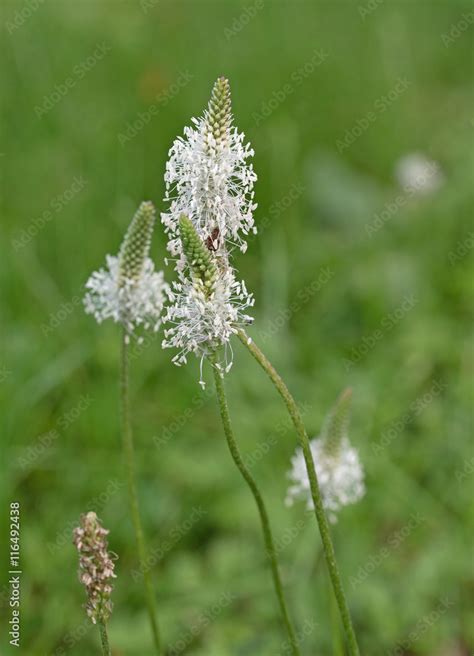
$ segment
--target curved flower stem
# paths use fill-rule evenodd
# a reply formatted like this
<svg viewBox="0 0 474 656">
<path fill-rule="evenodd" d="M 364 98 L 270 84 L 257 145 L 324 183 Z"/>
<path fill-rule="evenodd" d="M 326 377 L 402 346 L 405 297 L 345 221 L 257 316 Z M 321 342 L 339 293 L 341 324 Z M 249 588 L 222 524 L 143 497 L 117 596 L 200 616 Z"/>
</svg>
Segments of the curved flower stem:
<svg viewBox="0 0 474 656">
<path fill-rule="evenodd" d="M 238 329 L 237 334 L 240 340 L 250 352 L 270 378 L 284 401 L 296 430 L 298 438 L 304 457 L 309 480 L 314 509 L 322 540 L 326 560 L 332 584 L 337 601 L 349 648 L 350 656 L 359 656 L 359 650 L 350 613 L 343 588 L 340 573 L 339 573 L 327 518 L 324 510 L 308 436 L 296 403 L 283 380 L 262 352 L 242 329 Z"/>
<path fill-rule="evenodd" d="M 138 498 L 135 480 L 135 470 L 133 436 L 131 427 L 128 378 L 129 378 L 129 364 L 127 335 L 124 329 L 122 336 L 121 371 L 121 399 L 123 444 L 127 474 L 130 506 L 135 533 L 141 574 L 143 575 L 148 609 L 156 653 L 161 654 L 159 627 L 156 618 L 156 604 L 148 566 L 146 560 L 146 550 L 144 536 L 140 518 Z"/>
<path fill-rule="evenodd" d="M 106 626 L 105 622 L 100 619 L 98 624 L 101 638 L 103 656 L 111 656 L 111 651 L 108 638 Z"/>
<path fill-rule="evenodd" d="M 328 589 L 330 612 L 331 629 L 333 645 L 333 656 L 344 656 L 344 645 L 343 647 L 344 640 L 337 603 L 330 580 L 328 580 Z"/>
<path fill-rule="evenodd" d="M 289 615 L 282 586 L 268 514 L 262 496 L 254 479 L 244 463 L 234 436 L 230 418 L 223 379 L 215 361 L 211 359 L 213 368 L 216 391 L 223 426 L 230 452 L 236 465 L 251 491 L 253 495 L 258 508 L 264 537 L 266 551 L 271 567 L 274 585 L 285 627 L 294 656 L 299 656 L 300 652 L 298 647 L 297 640 Z"/>
</svg>

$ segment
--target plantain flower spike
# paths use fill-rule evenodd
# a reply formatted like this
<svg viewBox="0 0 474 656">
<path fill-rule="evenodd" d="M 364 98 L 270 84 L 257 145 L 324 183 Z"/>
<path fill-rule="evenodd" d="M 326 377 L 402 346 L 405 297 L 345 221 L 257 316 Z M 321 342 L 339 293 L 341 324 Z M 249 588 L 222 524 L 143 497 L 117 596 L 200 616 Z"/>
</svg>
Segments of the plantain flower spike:
<svg viewBox="0 0 474 656">
<path fill-rule="evenodd" d="M 93 623 L 106 623 L 112 612 L 113 605 L 111 601 L 112 581 L 116 576 L 114 572 L 115 564 L 112 556 L 108 551 L 107 535 L 109 531 L 103 528 L 95 512 L 88 512 L 80 517 L 80 526 L 73 530 L 73 541 L 79 554 L 79 580 L 85 587 L 87 595 L 87 600 L 85 607 L 87 614 Z"/>
<path fill-rule="evenodd" d="M 178 280 L 174 282 L 169 294 L 170 301 L 164 318 L 165 326 L 163 348 L 177 348 L 178 352 L 173 358 L 173 362 L 178 365 L 186 363 L 188 354 L 193 353 L 200 358 L 201 371 L 200 384 L 204 387 L 202 376 L 202 366 L 204 358 L 214 355 L 220 348 L 224 346 L 224 358 L 216 365 L 222 373 L 227 372 L 232 364 L 232 350 L 230 346 L 230 338 L 236 331 L 238 326 L 250 323 L 252 319 L 244 311 L 253 304 L 253 296 L 247 292 L 244 282 L 236 279 L 234 271 L 225 259 L 219 257 L 201 238 L 191 220 L 183 214 L 180 219 L 180 237 L 179 241 L 185 267 L 179 270 Z"/>
<path fill-rule="evenodd" d="M 155 220 L 155 210 L 152 202 L 142 202 L 134 216 L 124 238 L 117 257 L 106 255 L 107 268 L 94 272 L 86 283 L 87 292 L 84 301 L 86 313 L 93 315 L 99 323 L 110 318 L 124 326 L 128 338 L 139 326 L 157 331 L 161 324 L 161 316 L 165 297 L 168 287 L 164 281 L 163 271 L 155 272 L 154 265 L 149 256 L 151 241 Z"/>
<path fill-rule="evenodd" d="M 357 450 L 350 444 L 348 436 L 349 418 L 352 395 L 351 389 L 346 389 L 340 396 L 334 407 L 327 416 L 320 435 L 309 442 L 321 491 L 324 506 L 328 512 L 329 519 L 334 524 L 337 520 L 337 513 L 345 506 L 358 502 L 365 495 L 364 472 Z M 308 509 L 313 508 L 310 486 L 302 450 L 298 448 L 291 461 L 292 467 L 288 475 L 291 481 L 286 500 L 287 505 L 292 505 L 296 499 L 302 499 L 306 501 Z"/>
<path fill-rule="evenodd" d="M 252 165 L 247 161 L 255 154 L 249 144 L 244 144 L 244 136 L 233 124 L 231 97 L 229 81 L 221 76 L 214 84 L 208 105 L 199 119 L 192 119 L 193 126 L 184 128 L 184 137 L 177 137 L 170 150 L 165 175 L 166 192 L 165 201 L 169 206 L 167 211 L 160 216 L 168 239 L 168 250 L 177 260 L 176 265 L 177 271 L 184 266 L 180 245 L 179 226 L 181 214 L 185 214 L 192 222 L 202 241 L 211 240 L 214 250 L 221 255 L 237 247 L 245 253 L 247 235 L 256 233 L 253 212 L 256 207 L 253 188 L 256 178 Z"/>
</svg>

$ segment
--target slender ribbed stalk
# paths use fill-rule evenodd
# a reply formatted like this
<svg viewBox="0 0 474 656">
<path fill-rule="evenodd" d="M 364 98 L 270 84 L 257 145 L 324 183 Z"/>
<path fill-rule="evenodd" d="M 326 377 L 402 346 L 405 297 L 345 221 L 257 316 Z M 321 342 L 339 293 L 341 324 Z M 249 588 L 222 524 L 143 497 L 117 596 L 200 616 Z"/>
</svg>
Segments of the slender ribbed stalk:
<svg viewBox="0 0 474 656">
<path fill-rule="evenodd" d="M 329 577 L 328 579 L 328 589 L 330 612 L 333 649 L 333 656 L 344 656 L 344 646 L 343 644 L 344 640 L 338 607 L 336 598 Z"/>
<path fill-rule="evenodd" d="M 359 656 L 359 650 L 349 610 L 337 564 L 328 522 L 323 506 L 321 494 L 318 483 L 309 439 L 296 403 L 283 380 L 262 352 L 241 328 L 236 332 L 240 340 L 268 375 L 284 401 L 296 430 L 298 438 L 304 457 L 309 480 L 314 509 L 322 540 L 326 560 L 332 584 L 337 601 L 349 648 L 350 656 Z"/>
<path fill-rule="evenodd" d="M 236 465 L 251 491 L 253 495 L 258 508 L 264 539 L 267 554 L 271 568 L 274 585 L 282 616 L 294 656 L 299 656 L 300 652 L 297 643 L 297 639 L 289 615 L 282 586 L 269 518 L 262 496 L 254 479 L 244 463 L 234 436 L 230 418 L 223 379 L 214 359 L 213 368 L 216 391 L 222 422 L 230 453 Z"/>
<path fill-rule="evenodd" d="M 108 638 L 106 626 L 105 622 L 100 621 L 98 622 L 101 639 L 102 648 L 103 656 L 111 656 L 111 651 Z"/>
<path fill-rule="evenodd" d="M 122 341 L 121 374 L 121 400 L 123 444 L 128 485 L 130 506 L 136 539 L 140 570 L 144 579 L 145 593 L 156 653 L 161 655 L 160 638 L 156 614 L 156 607 L 154 593 L 147 563 L 145 541 L 140 519 L 138 498 L 135 480 L 135 469 L 133 437 L 130 418 L 128 372 L 129 368 L 128 347 L 128 338 L 125 330 L 123 330 Z"/>
</svg>

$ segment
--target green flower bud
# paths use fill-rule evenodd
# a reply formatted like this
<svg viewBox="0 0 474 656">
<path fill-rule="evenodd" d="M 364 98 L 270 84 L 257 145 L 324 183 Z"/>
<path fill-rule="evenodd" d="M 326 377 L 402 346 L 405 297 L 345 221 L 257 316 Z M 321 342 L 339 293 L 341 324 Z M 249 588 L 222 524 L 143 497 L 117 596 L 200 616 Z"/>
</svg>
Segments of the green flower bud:
<svg viewBox="0 0 474 656">
<path fill-rule="evenodd" d="M 339 397 L 335 405 L 326 418 L 321 434 L 321 436 L 325 444 L 325 451 L 329 454 L 336 456 L 338 454 L 342 439 L 347 436 L 349 423 L 352 397 L 352 388 L 347 388 Z"/>
<path fill-rule="evenodd" d="M 203 287 L 207 297 L 212 293 L 217 277 L 217 269 L 213 261 L 211 254 L 197 233 L 191 220 L 183 214 L 179 221 L 180 236 L 185 257 L 190 269 L 193 279 L 198 285 Z"/>
<path fill-rule="evenodd" d="M 148 201 L 141 203 L 133 218 L 122 243 L 119 254 L 120 276 L 121 281 L 128 279 L 136 281 L 140 278 L 145 261 L 149 254 L 153 229 L 155 220 L 155 209 L 152 203 Z"/>
<path fill-rule="evenodd" d="M 219 77 L 215 83 L 212 90 L 211 97 L 206 114 L 206 119 L 211 133 L 218 145 L 226 140 L 232 121 L 232 117 L 231 98 L 229 81 L 224 77 Z"/>
</svg>

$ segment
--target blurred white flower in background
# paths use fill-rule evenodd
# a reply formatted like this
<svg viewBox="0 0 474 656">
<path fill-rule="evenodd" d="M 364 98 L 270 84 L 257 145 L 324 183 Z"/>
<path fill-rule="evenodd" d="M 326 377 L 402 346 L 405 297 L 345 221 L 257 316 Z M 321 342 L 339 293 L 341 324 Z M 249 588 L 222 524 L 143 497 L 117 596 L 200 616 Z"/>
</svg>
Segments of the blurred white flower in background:
<svg viewBox="0 0 474 656">
<path fill-rule="evenodd" d="M 349 413 L 352 394 L 351 390 L 347 389 L 340 396 L 335 406 L 328 415 L 320 435 L 310 442 L 311 449 L 324 507 L 328 512 L 329 520 L 334 524 L 337 520 L 337 513 L 344 506 L 353 504 L 360 500 L 365 494 L 364 473 L 357 451 L 350 443 L 347 434 L 349 419 Z M 292 483 L 289 488 L 286 499 L 286 505 L 292 505 L 296 499 L 306 500 L 307 509 L 313 509 L 313 504 L 307 471 L 302 451 L 299 447 L 292 459 L 292 468 L 288 475 Z"/>
<path fill-rule="evenodd" d="M 426 157 L 423 153 L 410 153 L 400 158 L 395 165 L 395 177 L 399 185 L 405 190 L 413 194 L 428 195 L 438 190 L 444 184 L 444 176 L 441 170 L 439 163 Z"/>
</svg>

